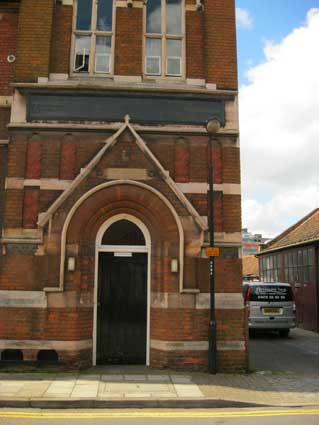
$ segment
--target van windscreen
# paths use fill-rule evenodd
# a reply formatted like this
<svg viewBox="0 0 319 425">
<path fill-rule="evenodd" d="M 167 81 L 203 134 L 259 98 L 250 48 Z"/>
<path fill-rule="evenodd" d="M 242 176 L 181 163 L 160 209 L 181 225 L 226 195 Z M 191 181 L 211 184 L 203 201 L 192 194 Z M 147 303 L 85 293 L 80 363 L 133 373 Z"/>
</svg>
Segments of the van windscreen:
<svg viewBox="0 0 319 425">
<path fill-rule="evenodd" d="M 250 301 L 292 301 L 293 299 L 292 291 L 291 287 L 287 286 L 283 286 L 277 285 L 279 286 L 269 285 L 262 285 L 258 286 L 250 286 Z"/>
</svg>

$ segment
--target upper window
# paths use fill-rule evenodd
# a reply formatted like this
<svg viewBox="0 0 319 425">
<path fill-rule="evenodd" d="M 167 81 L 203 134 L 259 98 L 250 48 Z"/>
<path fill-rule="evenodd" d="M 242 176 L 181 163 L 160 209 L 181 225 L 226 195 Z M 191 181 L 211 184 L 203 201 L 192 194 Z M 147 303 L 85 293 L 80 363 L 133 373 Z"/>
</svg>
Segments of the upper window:
<svg viewBox="0 0 319 425">
<path fill-rule="evenodd" d="M 85 73 L 89 75 L 100 74 L 108 74 L 112 73 L 113 29 L 113 0 L 77 0 L 76 14 L 74 28 L 74 50 L 73 73 Z"/>
<path fill-rule="evenodd" d="M 183 0 L 147 0 L 146 5 L 145 42 L 145 69 L 144 71 L 146 75 L 161 76 L 167 76 L 178 77 L 183 75 L 184 26 L 183 11 Z"/>
</svg>

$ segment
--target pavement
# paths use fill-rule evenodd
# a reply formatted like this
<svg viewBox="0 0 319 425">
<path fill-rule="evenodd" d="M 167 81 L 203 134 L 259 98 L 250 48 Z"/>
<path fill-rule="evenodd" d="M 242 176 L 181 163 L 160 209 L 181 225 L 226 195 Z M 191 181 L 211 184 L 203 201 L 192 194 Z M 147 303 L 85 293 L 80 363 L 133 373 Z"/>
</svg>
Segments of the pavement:
<svg viewBox="0 0 319 425">
<path fill-rule="evenodd" d="M 0 373 L 0 407 L 24 408 L 29 407 L 46 409 L 57 408 L 210 408 L 224 407 L 284 407 L 319 406 L 319 335 L 298 329 L 293 331 L 288 339 L 280 339 L 276 336 L 262 336 L 250 341 L 251 348 L 250 359 L 253 366 L 251 374 L 223 374 L 211 375 L 207 373 L 181 373 L 152 369 L 142 366 L 98 366 L 82 372 L 57 373 Z"/>
<path fill-rule="evenodd" d="M 265 406 L 289 407 L 296 406 L 310 406 L 319 405 L 319 391 L 318 376 L 305 376 L 301 377 L 294 374 L 274 374 L 270 372 L 260 372 L 244 375 L 193 373 L 186 374 L 182 373 L 177 374 L 160 371 L 148 370 L 144 367 L 104 368 L 97 367 L 92 369 L 88 372 L 60 374 L 0 374 L 0 407 L 69 408 L 85 408 L 94 407 L 105 408 L 136 407 L 151 408 L 155 407 L 176 408 L 250 407 Z"/>
</svg>

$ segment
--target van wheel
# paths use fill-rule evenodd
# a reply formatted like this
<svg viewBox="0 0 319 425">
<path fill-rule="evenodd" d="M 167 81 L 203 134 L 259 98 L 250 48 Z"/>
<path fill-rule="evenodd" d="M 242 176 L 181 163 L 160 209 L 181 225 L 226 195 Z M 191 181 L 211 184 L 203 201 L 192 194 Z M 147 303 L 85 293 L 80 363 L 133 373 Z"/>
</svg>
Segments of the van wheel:
<svg viewBox="0 0 319 425">
<path fill-rule="evenodd" d="M 282 329 L 284 330 L 279 330 L 279 336 L 285 338 L 287 338 L 289 334 L 290 330 L 288 329 Z"/>
</svg>

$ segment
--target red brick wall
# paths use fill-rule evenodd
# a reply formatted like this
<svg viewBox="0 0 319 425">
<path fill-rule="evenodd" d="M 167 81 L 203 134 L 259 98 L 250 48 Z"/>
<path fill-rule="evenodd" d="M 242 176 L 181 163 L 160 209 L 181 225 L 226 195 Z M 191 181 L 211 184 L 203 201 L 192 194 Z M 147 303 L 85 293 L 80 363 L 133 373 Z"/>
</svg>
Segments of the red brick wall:
<svg viewBox="0 0 319 425">
<path fill-rule="evenodd" d="M 10 86 L 10 82 L 12 81 L 14 73 L 15 63 L 9 63 L 6 58 L 10 55 L 16 55 L 17 32 L 18 26 L 18 19 L 19 3 L 9 2 L 0 2 L 0 14 L 2 18 L 0 22 L 0 43 L 1 47 L 0 54 L 0 96 L 12 95 L 12 89 Z M 2 112 L 0 109 L 0 118 Z"/>
<path fill-rule="evenodd" d="M 217 84 L 217 88 L 222 89 L 232 89 L 236 90 L 238 86 L 237 77 L 237 62 L 236 39 L 235 14 L 235 4 L 234 0 L 210 0 L 205 2 L 205 39 L 206 45 L 205 49 L 206 65 L 206 76 L 207 82 Z"/>
<path fill-rule="evenodd" d="M 9 108 L 1 108 L 0 106 L 0 139 L 7 139 L 8 137 L 8 133 L 7 126 L 10 120 L 11 109 Z"/>
<path fill-rule="evenodd" d="M 218 143 L 214 143 L 213 146 L 213 155 L 212 153 L 213 161 L 213 179 L 215 184 L 219 184 L 223 183 L 223 151 L 221 145 Z M 207 158 L 209 159 L 210 151 L 208 148 Z M 208 166 L 209 168 L 209 163 Z"/>
<path fill-rule="evenodd" d="M 0 339 L 11 339 L 13 335 L 18 339 L 60 340 L 73 340 L 90 339 L 92 336 L 93 320 L 93 313 L 91 308 L 69 309 L 66 311 L 63 309 L 53 309 L 45 310 L 43 309 L 11 308 L 6 310 L 2 309 L 0 313 Z M 8 313 L 10 316 L 10 321 L 6 320 Z"/>
<path fill-rule="evenodd" d="M 241 292 L 242 277 L 241 279 L 242 264 L 241 261 L 238 257 L 238 248 L 229 248 L 234 251 L 233 253 L 232 258 L 227 258 L 227 254 L 225 254 L 225 248 L 221 248 L 221 253 L 220 257 L 215 258 L 215 277 L 216 293 L 226 293 Z M 198 276 L 199 288 L 201 292 L 209 292 L 209 274 L 208 259 L 200 259 L 197 276 Z"/>
<path fill-rule="evenodd" d="M 145 222 L 152 236 L 152 291 L 179 293 L 178 275 L 170 272 L 170 258 L 178 258 L 179 253 L 177 228 L 172 216 L 163 203 L 149 192 L 123 186 L 99 192 L 83 204 L 71 221 L 68 233 L 67 248 L 78 246 L 77 271 L 66 273 L 61 303 L 67 304 L 70 294 L 85 300 L 91 300 L 94 286 L 94 243 L 97 230 L 114 212 L 131 212 Z M 59 283 L 61 229 L 67 213 L 81 195 L 94 186 L 105 181 L 104 172 L 107 167 L 142 167 L 154 172 L 154 167 L 135 145 L 132 136 L 126 132 L 111 152 L 106 155 L 87 180 L 73 193 L 53 219 L 50 236 L 45 232 L 45 247 L 29 244 L 6 244 L 0 260 L 0 288 L 16 290 L 42 290 L 45 286 L 57 287 Z M 50 73 L 69 73 L 73 8 L 50 0 L 21 0 L 15 81 L 36 81 L 38 76 L 47 77 Z M 186 11 L 186 78 L 205 79 L 223 89 L 237 89 L 234 0 L 206 0 L 204 12 Z M 31 136 L 18 131 L 12 133 L 8 153 L 8 176 L 32 179 L 73 179 L 89 162 L 102 146 L 109 133 L 75 133 L 71 135 L 48 131 Z M 76 309 L 68 307 L 57 309 L 9 309 L 0 312 L 0 338 L 78 340 L 91 338 L 93 314 L 91 309 L 79 305 Z M 178 183 L 196 182 L 208 183 L 207 137 L 192 135 L 178 139 L 178 134 L 164 135 L 154 133 L 143 136 L 151 150 Z M 139 8 L 116 8 L 115 55 L 115 75 L 143 75 L 143 10 Z M 61 194 L 61 190 L 42 190 L 38 186 L 21 189 L 7 189 L 5 197 L 5 214 L 4 223 L 6 230 L 24 228 L 24 234 L 36 231 L 39 212 L 45 212 Z M 180 309 L 151 310 L 151 338 L 167 341 L 182 340 L 186 341 L 207 340 L 208 322 L 208 310 Z M 237 248 L 222 248 L 220 257 L 215 260 L 216 292 L 241 292 L 241 264 Z M 214 192 L 214 230 L 218 232 L 240 232 L 240 196 Z M 240 183 L 239 150 L 221 143 L 214 144 L 214 183 Z M 207 351 L 167 352 L 151 349 L 151 366 L 200 369 L 207 366 Z M 244 340 L 243 310 L 217 310 L 218 338 L 225 341 Z M 209 292 L 208 259 L 201 258 L 185 256 L 185 287 Z M 189 213 L 155 172 L 146 183 L 163 193 L 187 223 Z M 244 352 L 227 351 L 218 353 L 220 370 L 239 370 L 246 361 Z M 5 48 L 14 48 L 17 13 L 6 13 L 0 27 L 0 37 L 5 38 Z M 4 63 L 0 52 L 0 75 L 6 75 L 0 82 L 0 95 L 12 93 L 9 85 L 14 67 Z M 186 194 L 200 214 L 206 216 L 209 208 L 206 193 Z M 58 353 L 64 360 L 86 364 L 91 361 L 91 351 Z M 7 137 L 4 127 L 9 119 L 9 109 L 0 112 L 0 133 Z M 131 150 L 130 162 L 122 161 L 123 148 Z M 13 36 L 8 39 L 8 32 L 2 28 L 11 28 Z M 195 1 L 186 1 L 193 6 Z"/>
<path fill-rule="evenodd" d="M 205 3 L 205 12 L 186 11 L 186 78 L 205 79 L 211 83 L 216 83 L 219 89 L 237 89 L 237 71 L 236 42 L 234 0 L 213 0 Z M 33 81 L 39 76 L 48 76 L 49 71 L 56 73 L 69 73 L 73 7 L 57 4 L 54 9 L 53 0 L 21 0 L 20 30 L 18 46 L 18 58 L 16 72 L 16 80 Z M 143 8 L 124 8 L 120 7 L 116 9 L 115 58 L 115 75 L 134 75 L 138 76 L 143 74 Z"/>
<path fill-rule="evenodd" d="M 223 181 L 226 183 L 240 183 L 241 178 L 240 177 L 240 151 L 238 147 L 223 147 L 222 152 L 222 171 Z"/>
<path fill-rule="evenodd" d="M 26 160 L 27 144 L 27 137 L 23 135 L 17 135 L 14 139 L 9 145 L 8 150 L 8 177 L 24 177 L 25 175 Z"/>
<path fill-rule="evenodd" d="M 41 190 L 40 193 L 40 199 L 39 212 L 46 212 L 48 209 L 53 203 L 61 194 L 62 192 L 58 190 Z"/>
<path fill-rule="evenodd" d="M 92 139 L 92 135 L 62 136 L 57 135 L 35 136 L 28 140 L 21 135 L 16 137 L 10 144 L 9 150 L 8 173 L 9 177 L 23 177 L 31 179 L 50 178 L 73 179 L 82 167 L 85 167 L 101 147 L 99 140 L 106 137 L 102 135 Z M 177 182 L 208 182 L 207 138 L 186 137 L 178 140 L 168 137 L 155 142 L 151 136 L 150 145 L 154 153 L 160 161 L 164 160 Z M 215 144 L 213 152 L 214 170 L 214 183 L 240 183 L 239 148 L 223 147 L 219 144 Z M 240 216 L 240 196 L 234 195 L 224 195 L 220 192 L 215 192 L 215 231 L 237 232 L 241 229 Z M 129 141 L 127 147 L 131 152 L 131 161 L 120 165 L 123 146 L 117 144 L 112 150 L 112 156 L 105 165 L 100 164 L 102 174 L 104 166 L 139 167 L 152 168 L 136 145 Z M 204 216 L 207 215 L 207 194 L 185 194 L 200 214 Z M 59 190 L 51 194 L 41 191 L 40 199 L 41 211 L 48 207 L 51 201 L 59 195 Z M 172 199 L 178 210 L 181 206 L 176 199 Z M 165 183 L 155 183 L 160 190 L 162 186 L 166 187 Z M 170 152 L 170 160 L 167 156 Z"/>
<path fill-rule="evenodd" d="M 42 146 L 41 142 L 37 141 L 29 141 L 27 148 L 26 171 L 25 175 L 27 179 L 39 179 L 41 176 L 41 162 Z"/>
<path fill-rule="evenodd" d="M 9 189 L 11 190 L 6 190 L 5 195 L 5 202 L 4 225 L 5 228 L 22 228 L 22 220 L 23 204 L 24 194 L 22 190 Z"/>
<path fill-rule="evenodd" d="M 151 349 L 151 354 L 150 359 L 151 367 L 162 369 L 163 368 L 171 368 L 177 370 L 207 370 L 207 361 L 208 355 L 207 351 L 166 351 L 159 350 L 155 349 Z"/>
<path fill-rule="evenodd" d="M 37 222 L 39 210 L 39 189 L 36 187 L 28 187 L 24 189 L 23 212 L 23 228 L 30 229 L 37 228 Z"/>
<path fill-rule="evenodd" d="M 0 278 L 0 290 L 21 290 L 30 291 L 43 290 L 44 287 L 52 286 L 56 286 L 58 276 L 53 270 L 58 263 L 59 258 L 52 255 L 35 255 L 37 249 L 37 245 L 29 244 L 6 244 L 5 249 L 5 255 L 0 256 L 2 260 Z"/>
<path fill-rule="evenodd" d="M 224 232 L 241 232 L 241 195 L 223 195 L 223 204 L 224 226 Z"/>
<path fill-rule="evenodd" d="M 5 180 L 7 168 L 7 146 L 0 146 L 0 231 L 2 235 L 3 217 L 4 210 L 5 192 Z M 0 270 L 1 268 L 1 262 L 0 264 Z M 0 252 L 0 256 L 1 258 L 1 254 Z"/>
<path fill-rule="evenodd" d="M 48 77 L 49 73 L 50 57 L 52 30 L 53 16 L 54 0 L 21 0 L 19 20 L 19 29 L 17 55 L 15 81 L 36 81 L 38 77 Z"/>
<path fill-rule="evenodd" d="M 68 74 L 70 69 L 69 62 L 70 64 L 70 58 L 71 40 L 72 30 L 73 6 L 65 6 L 60 4 L 56 4 L 54 14 L 53 30 L 52 39 L 51 60 L 50 73 L 64 73 Z"/>
<path fill-rule="evenodd" d="M 187 78 L 196 79 L 205 79 L 205 53 L 204 46 L 205 48 L 204 31 L 204 17 L 203 13 L 188 11 L 186 14 L 186 74 Z"/>
<path fill-rule="evenodd" d="M 135 75 L 137 76 L 142 74 L 142 53 L 143 31 L 143 8 L 117 8 L 116 13 L 115 55 L 115 75 Z"/>
<path fill-rule="evenodd" d="M 160 201 L 149 194 L 133 188 L 118 187 L 109 192 L 98 192 L 95 199 L 88 199 L 71 221 L 68 233 L 68 245 L 80 243 L 76 273 L 66 273 L 65 294 L 74 291 L 84 297 L 92 297 L 94 274 L 94 247 L 92 243 L 99 227 L 114 211 L 121 212 L 133 211 L 150 229 L 154 246 L 152 254 L 152 291 L 179 293 L 177 276 L 170 273 L 170 259 L 178 255 L 176 226 Z M 64 216 L 81 194 L 94 185 L 104 181 L 103 170 L 108 167 L 150 167 L 150 163 L 136 147 L 129 133 L 125 133 L 114 147 L 102 160 L 96 170 L 69 200 L 56 216 L 52 225 L 51 244 L 52 255 L 39 256 L 30 254 L 27 245 L 8 246 L 7 253 L 1 260 L 0 288 L 7 289 L 41 290 L 46 286 L 57 287 L 59 280 L 59 261 L 60 231 L 58 226 L 63 225 Z M 101 141 L 107 139 L 105 134 L 94 135 L 89 133 L 69 135 L 45 132 L 28 138 L 20 134 L 14 135 L 9 146 L 10 152 L 9 167 L 11 176 L 35 178 L 57 178 L 72 179 L 75 171 L 86 165 L 102 145 Z M 207 182 L 208 167 L 207 154 L 207 137 L 188 136 L 180 140 L 170 136 L 161 136 L 160 143 L 154 135 L 146 137 L 154 153 L 173 169 L 177 180 Z M 86 315 L 74 314 L 71 308 L 25 313 L 25 321 L 15 337 L 28 339 L 33 328 L 32 338 L 71 339 L 91 338 L 92 332 L 92 311 Z M 167 341 L 185 340 L 190 341 L 207 339 L 208 310 L 185 309 L 152 310 L 152 338 Z M 27 187 L 23 190 L 7 190 L 6 215 L 6 227 L 35 229 L 39 211 L 45 211 L 59 195 L 60 191 Z M 222 248 L 220 257 L 215 260 L 216 292 L 241 292 L 241 262 L 236 248 Z M 240 231 L 240 197 L 215 192 L 215 231 Z M 152 366 L 200 369 L 207 368 L 207 352 L 163 352 L 159 350 L 151 350 L 151 362 Z M 243 340 L 244 334 L 242 311 L 217 311 L 218 337 L 222 340 Z M 185 287 L 198 288 L 202 292 L 209 292 L 208 259 L 185 257 Z M 222 182 L 224 163 L 230 168 L 237 163 L 235 151 L 227 151 L 229 155 L 217 144 L 214 150 L 215 182 Z M 226 352 L 219 352 L 219 365 L 222 370 L 239 370 L 245 362 L 245 354 L 234 351 L 234 363 Z M 181 215 L 188 215 L 177 200 L 169 191 L 166 184 L 155 178 L 147 182 L 167 196 Z M 187 194 L 201 215 L 207 215 L 207 194 Z M 122 162 L 121 151 L 130 147 L 132 158 L 129 163 Z M 8 327 L 12 333 L 22 317 L 17 316 L 16 321 Z M 80 361 L 80 355 L 74 352 L 69 361 Z M 90 356 L 87 351 L 81 361 L 90 362 Z M 0 328 L 4 338 L 8 337 L 5 330 Z M 67 359 L 69 354 L 63 353 L 61 358 Z M 171 159 L 167 158 L 167 152 L 171 153 Z M 22 265 L 18 268 L 13 265 L 18 263 Z M 69 324 L 65 331 L 65 320 Z"/>
<path fill-rule="evenodd" d="M 185 142 L 187 141 L 182 139 L 176 142 L 175 147 L 175 181 L 183 183 L 184 182 L 189 182 L 190 178 L 190 156 L 189 143 Z"/>
<path fill-rule="evenodd" d="M 60 160 L 61 142 L 58 138 L 54 137 L 49 137 L 45 138 L 42 147 L 42 172 L 41 176 L 44 178 L 59 178 L 60 168 Z"/>
<path fill-rule="evenodd" d="M 61 144 L 60 163 L 60 178 L 63 179 L 72 179 L 75 177 L 76 165 L 76 147 L 75 143 L 71 142 L 65 142 Z"/>
<path fill-rule="evenodd" d="M 209 317 L 208 310 L 180 309 L 151 309 L 151 323 L 154 323 L 151 327 L 151 339 L 167 341 L 201 341 L 207 339 Z"/>
</svg>

